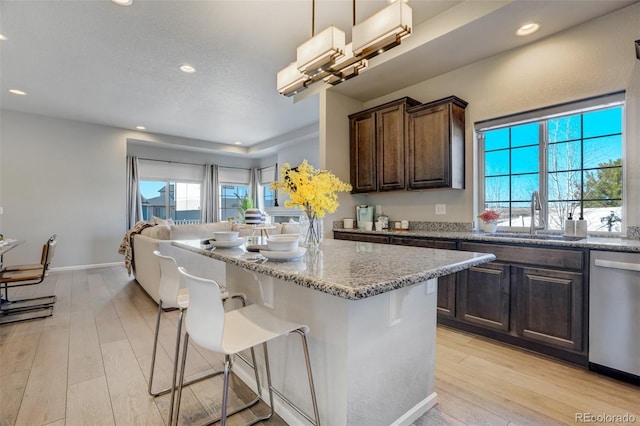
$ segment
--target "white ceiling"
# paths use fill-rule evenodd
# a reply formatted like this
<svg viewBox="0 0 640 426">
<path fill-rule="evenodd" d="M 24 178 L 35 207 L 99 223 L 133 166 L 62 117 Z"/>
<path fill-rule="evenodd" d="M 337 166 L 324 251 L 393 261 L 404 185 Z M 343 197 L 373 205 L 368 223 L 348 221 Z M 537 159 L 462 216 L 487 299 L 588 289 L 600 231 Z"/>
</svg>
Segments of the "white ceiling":
<svg viewBox="0 0 640 426">
<path fill-rule="evenodd" d="M 296 47 L 311 36 L 311 0 L 200 0 L 137 0 L 129 7 L 118 6 L 107 0 L 12 0 L 0 0 L 0 31 L 8 40 L 0 42 L 1 107 L 5 109 L 132 129 L 143 124 L 150 133 L 164 134 L 194 140 L 181 143 L 214 150 L 229 148 L 234 141 L 243 142 L 239 152 L 254 156 L 267 152 L 284 141 L 296 139 L 317 131 L 318 102 L 303 93 L 296 100 L 277 94 L 275 79 L 276 72 L 294 60 Z M 442 73 L 530 42 L 632 4 L 637 0 L 526 0 L 504 1 L 472 0 L 412 0 L 414 32 L 400 46 L 370 61 L 369 69 L 357 77 L 330 89 L 363 101 L 370 100 Z M 316 0 L 316 33 L 333 24 L 346 31 L 348 43 L 352 18 L 352 0 Z M 387 4 L 386 0 L 356 0 L 356 22 L 360 22 Z M 541 22 L 541 31 L 527 38 L 515 37 L 514 30 L 529 19 Z M 177 68 L 186 63 L 196 67 L 196 74 L 185 74 Z M 15 96 L 7 92 L 14 88 L 27 92 L 27 96 Z"/>
</svg>

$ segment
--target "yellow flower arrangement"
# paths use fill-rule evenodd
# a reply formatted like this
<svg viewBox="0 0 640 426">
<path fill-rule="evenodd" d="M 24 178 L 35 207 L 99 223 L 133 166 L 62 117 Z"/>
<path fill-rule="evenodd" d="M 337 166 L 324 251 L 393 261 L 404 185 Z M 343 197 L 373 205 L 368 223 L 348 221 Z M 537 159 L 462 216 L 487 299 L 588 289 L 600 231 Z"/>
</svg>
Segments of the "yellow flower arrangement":
<svg viewBox="0 0 640 426">
<path fill-rule="evenodd" d="M 272 190 L 280 190 L 291 198 L 285 201 L 285 207 L 298 207 L 304 212 L 300 220 L 300 232 L 301 244 L 306 247 L 317 247 L 322 240 L 322 223 L 320 219 L 328 213 L 334 213 L 339 205 L 336 192 L 351 191 L 351 185 L 345 183 L 330 172 L 325 170 L 317 170 L 305 160 L 298 166 L 293 168 L 286 162 L 280 170 L 280 181 L 272 182 L 270 186 Z"/>
<path fill-rule="evenodd" d="M 351 185 L 345 183 L 329 171 L 316 169 L 305 160 L 299 166 L 292 168 L 289 163 L 284 163 L 280 170 L 280 181 L 272 182 L 270 186 L 272 190 L 278 190 L 288 195 L 290 199 L 285 201 L 285 207 L 299 207 L 309 215 L 317 217 L 324 217 L 327 212 L 334 213 L 339 205 L 337 198 L 337 192 L 343 192 L 352 190 Z"/>
</svg>

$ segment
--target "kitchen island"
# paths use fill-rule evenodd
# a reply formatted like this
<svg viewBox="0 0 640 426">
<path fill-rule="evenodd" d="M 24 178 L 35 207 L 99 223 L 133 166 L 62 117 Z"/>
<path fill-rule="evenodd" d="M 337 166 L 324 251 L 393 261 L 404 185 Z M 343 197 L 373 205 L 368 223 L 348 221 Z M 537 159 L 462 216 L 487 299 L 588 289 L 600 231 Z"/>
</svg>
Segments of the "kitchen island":
<svg viewBox="0 0 640 426">
<path fill-rule="evenodd" d="M 247 252 L 244 246 L 231 249 L 209 248 L 198 241 L 173 241 L 171 253 L 187 269 L 225 284 L 231 292 L 242 291 L 250 302 L 264 305 L 283 318 L 307 324 L 311 330 L 308 337 L 321 421 L 325 425 L 371 425 L 410 424 L 437 403 L 434 383 L 437 278 L 494 260 L 495 256 L 488 254 L 333 240 L 325 240 L 318 250 L 308 250 L 301 260 L 289 262 L 266 261 L 257 253 Z M 300 343 L 294 338 L 275 341 L 269 348 L 274 386 L 308 413 L 312 412 Z M 276 411 L 288 424 L 305 424 L 301 416 L 276 398 Z M 235 371 L 248 385 L 256 387 L 251 372 L 239 361 Z"/>
</svg>

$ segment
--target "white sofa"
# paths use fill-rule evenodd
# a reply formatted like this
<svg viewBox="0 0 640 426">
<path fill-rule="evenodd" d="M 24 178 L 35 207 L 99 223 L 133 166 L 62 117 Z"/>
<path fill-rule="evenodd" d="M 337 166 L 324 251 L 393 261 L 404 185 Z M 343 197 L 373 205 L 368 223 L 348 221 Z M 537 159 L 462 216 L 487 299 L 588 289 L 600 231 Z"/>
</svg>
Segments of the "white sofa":
<svg viewBox="0 0 640 426">
<path fill-rule="evenodd" d="M 133 236 L 132 252 L 135 278 L 142 287 L 157 304 L 159 300 L 159 288 L 160 268 L 157 258 L 153 255 L 153 251 L 157 250 L 164 254 L 175 257 L 179 266 L 185 266 L 192 274 L 205 274 L 212 279 L 219 279 L 212 275 L 221 272 L 210 269 L 211 262 L 206 262 L 208 258 L 202 257 L 202 262 L 198 266 L 191 263 L 186 266 L 186 256 L 181 256 L 181 250 L 170 245 L 173 240 L 181 240 L 198 239 L 202 240 L 212 238 L 215 231 L 228 231 L 236 228 L 229 222 L 212 223 L 189 225 L 174 225 L 170 226 L 158 225 L 145 228 L 141 233 Z M 273 224 L 276 229 L 268 230 L 269 234 L 292 233 L 299 233 L 299 223 L 285 223 L 283 224 Z M 241 236 L 259 235 L 259 231 L 249 228 L 238 228 Z"/>
</svg>

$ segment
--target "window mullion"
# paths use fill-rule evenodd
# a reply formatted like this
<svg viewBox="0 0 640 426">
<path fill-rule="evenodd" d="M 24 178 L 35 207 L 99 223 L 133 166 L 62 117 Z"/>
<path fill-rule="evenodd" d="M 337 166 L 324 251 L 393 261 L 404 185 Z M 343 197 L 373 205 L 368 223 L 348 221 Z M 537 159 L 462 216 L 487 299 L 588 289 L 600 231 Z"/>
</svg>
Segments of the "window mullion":
<svg viewBox="0 0 640 426">
<path fill-rule="evenodd" d="M 541 214 L 545 221 L 545 227 L 546 229 L 549 222 L 548 213 L 548 202 L 549 198 L 548 183 L 548 125 L 547 120 L 544 120 L 539 123 L 539 159 L 538 157 L 539 165 L 539 191 L 542 203 L 541 204 L 542 209 Z"/>
</svg>

